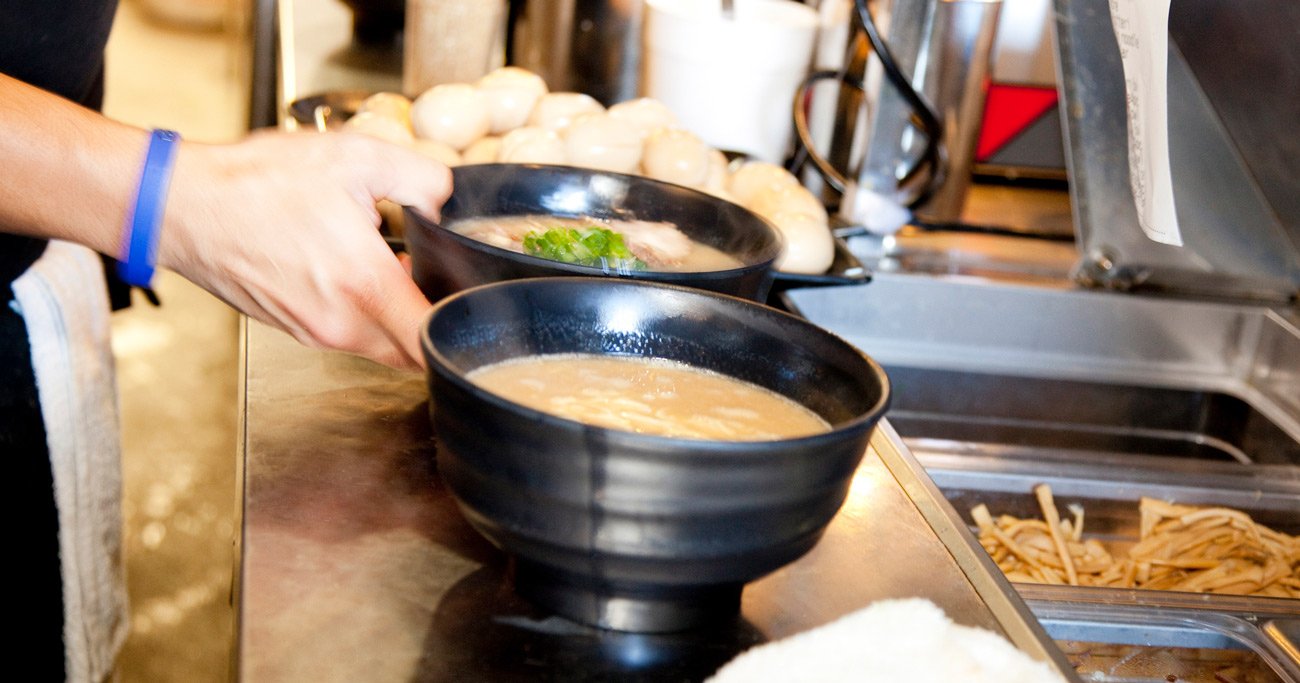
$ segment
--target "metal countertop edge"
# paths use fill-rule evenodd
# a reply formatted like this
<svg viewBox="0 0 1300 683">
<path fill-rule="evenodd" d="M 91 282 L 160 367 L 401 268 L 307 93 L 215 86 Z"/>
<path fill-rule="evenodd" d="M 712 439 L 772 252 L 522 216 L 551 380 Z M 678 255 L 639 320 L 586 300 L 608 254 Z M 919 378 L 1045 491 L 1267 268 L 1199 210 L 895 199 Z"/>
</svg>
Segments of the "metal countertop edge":
<svg viewBox="0 0 1300 683">
<path fill-rule="evenodd" d="M 948 551 L 1003 630 L 1011 643 L 1034 658 L 1052 665 L 1068 681 L 1079 681 L 1076 672 L 1014 588 L 967 529 L 964 521 L 942 494 L 920 464 L 907 450 L 898 434 L 886 418 L 877 425 L 878 435 L 872 441 L 872 446 L 884 464 Z"/>
<path fill-rule="evenodd" d="M 245 503 L 248 498 L 248 402 L 249 346 L 249 318 L 242 314 L 238 316 L 239 324 L 237 341 L 238 353 L 236 449 L 235 460 L 236 476 L 234 518 L 236 532 L 232 539 L 232 576 L 230 600 L 234 629 L 231 635 L 230 660 L 228 668 L 228 680 L 235 682 L 240 680 L 241 649 L 243 629 L 242 614 L 242 581 L 244 565 L 243 551 L 246 546 Z"/>
</svg>

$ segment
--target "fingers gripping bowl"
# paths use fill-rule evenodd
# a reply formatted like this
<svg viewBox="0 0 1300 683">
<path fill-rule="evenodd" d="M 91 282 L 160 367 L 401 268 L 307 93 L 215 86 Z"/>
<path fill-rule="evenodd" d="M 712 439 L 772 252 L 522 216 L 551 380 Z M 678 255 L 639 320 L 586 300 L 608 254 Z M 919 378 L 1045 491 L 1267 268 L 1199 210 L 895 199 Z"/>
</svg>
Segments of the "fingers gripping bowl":
<svg viewBox="0 0 1300 683">
<path fill-rule="evenodd" d="M 749 301 L 688 288 L 633 281 L 590 278 L 542 278 L 504 282 L 464 291 L 437 304 L 422 332 L 440 470 L 467 519 L 477 530 L 516 559 L 516 590 L 541 606 L 580 622 L 617 630 L 661 632 L 691 628 L 736 615 L 743 585 L 800 557 L 814 545 L 842 504 L 871 432 L 888 404 L 889 384 L 881 368 L 854 347 L 803 320 Z M 759 441 L 716 441 L 667 437 L 593 426 L 534 410 L 484 390 L 466 376 L 485 366 L 530 356 L 574 353 L 668 359 L 756 384 L 805 406 L 829 423 L 829 430 L 809 436 Z"/>
<path fill-rule="evenodd" d="M 405 236 L 414 278 L 426 295 L 434 301 L 461 289 L 507 279 L 563 275 L 610 276 L 690 286 L 761 301 L 766 297 L 774 277 L 773 264 L 781 251 L 781 240 L 775 229 L 758 215 L 738 205 L 692 189 L 643 177 L 564 166 L 505 164 L 477 164 L 453 168 L 454 191 L 442 209 L 441 222 L 436 223 L 408 208 L 405 213 Z M 731 260 L 730 266 L 669 271 L 655 266 L 633 269 L 567 263 L 513 251 L 449 229 L 460 222 L 472 219 L 502 219 L 523 216 L 539 216 L 668 224 L 695 244 L 717 251 Z"/>
</svg>

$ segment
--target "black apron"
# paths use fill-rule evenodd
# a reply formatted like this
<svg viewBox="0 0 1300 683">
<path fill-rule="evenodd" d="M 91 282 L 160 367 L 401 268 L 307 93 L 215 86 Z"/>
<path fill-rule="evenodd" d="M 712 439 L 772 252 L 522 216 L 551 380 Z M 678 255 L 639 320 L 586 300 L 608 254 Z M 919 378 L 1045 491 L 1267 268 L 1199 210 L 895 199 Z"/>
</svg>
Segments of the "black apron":
<svg viewBox="0 0 1300 683">
<path fill-rule="evenodd" d="M 57 511 L 54 500 L 53 478 L 33 372 L 25 322 L 14 306 L 12 283 L 44 252 L 45 241 L 0 233 L 0 457 L 5 457 L 9 483 L 5 496 L 11 506 L 9 570 L 17 575 L 12 585 L 22 596 L 13 647 L 35 680 L 64 680 L 62 581 L 59 560 Z M 0 72 L 97 110 L 102 103 L 104 52 L 117 0 L 0 0 Z M 0 183 L 7 173 L 22 173 L 22 168 L 0 168 Z M 129 291 L 118 283 L 115 290 L 129 302 Z"/>
</svg>

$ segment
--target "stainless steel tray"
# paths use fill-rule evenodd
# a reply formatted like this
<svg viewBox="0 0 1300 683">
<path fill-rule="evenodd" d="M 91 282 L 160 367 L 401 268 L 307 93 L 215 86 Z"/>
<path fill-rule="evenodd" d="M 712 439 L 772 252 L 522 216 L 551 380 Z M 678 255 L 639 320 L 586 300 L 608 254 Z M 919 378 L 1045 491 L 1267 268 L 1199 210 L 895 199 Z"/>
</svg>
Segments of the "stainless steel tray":
<svg viewBox="0 0 1300 683">
<path fill-rule="evenodd" d="M 1266 468 L 1265 473 L 1249 466 L 1221 466 L 1215 471 L 1205 471 L 1157 461 L 1138 464 L 1117 461 L 1106 463 L 1029 462 L 995 457 L 967 457 L 922 451 L 914 453 L 949 502 L 969 520 L 969 509 L 983 502 L 992 513 L 1038 518 L 1042 515 L 1031 488 L 1040 483 L 1051 485 L 1058 509 L 1077 502 L 1085 511 L 1084 536 L 1099 539 L 1112 550 L 1124 550 L 1137 541 L 1139 525 L 1138 500 L 1144 496 L 1199 505 L 1225 506 L 1243 510 L 1259 523 L 1288 534 L 1300 534 L 1300 481 L 1292 467 Z M 1029 591 L 1039 598 L 1083 602 L 1144 604 L 1154 607 L 1190 607 L 1257 618 L 1267 615 L 1292 615 L 1300 613 L 1300 600 L 1251 596 L 1175 593 L 1153 590 L 1125 590 L 1094 587 L 1035 586 Z M 1024 595 L 1026 586 L 1018 584 Z"/>
<path fill-rule="evenodd" d="M 1259 463 L 1300 465 L 1300 331 L 1294 311 L 1231 303 L 1172 299 L 1076 289 L 1068 284 L 1045 286 L 877 272 L 869 287 L 790 290 L 784 297 L 788 308 L 847 339 L 884 364 L 898 390 L 890 413 L 903 437 L 924 437 L 1003 445 Z"/>
<path fill-rule="evenodd" d="M 1119 550 L 1138 539 L 1138 500 L 1143 496 L 1196 505 L 1221 505 L 1242 509 L 1260 523 L 1291 534 L 1300 533 L 1300 332 L 1294 310 L 1079 290 L 1066 283 L 1048 286 L 879 272 L 871 285 L 856 291 L 833 288 L 788 291 L 783 298 L 788 308 L 848 339 L 884 364 L 896 391 L 888 418 L 948 501 L 970 523 L 969 508 L 984 502 L 993 514 L 1040 517 L 1032 487 L 1050 483 L 1059 508 L 1076 501 L 1086 509 L 1085 533 Z M 1102 588 L 1015 584 L 1052 636 L 1065 641 L 1087 630 L 1090 641 L 1147 646 L 1118 638 L 1151 626 L 1153 647 L 1205 647 L 1259 651 L 1280 680 L 1295 680 L 1299 660 L 1293 618 L 1300 613 L 1300 600 Z M 1105 623 L 1112 635 L 1097 635 Z"/>
<path fill-rule="evenodd" d="M 1168 608 L 1153 610 L 1121 605 L 1085 605 L 1030 599 L 1028 604 L 1084 680 L 1164 683 L 1173 680 L 1188 683 L 1237 683 L 1300 680 L 1300 663 L 1258 623 L 1236 616 Z"/>
<path fill-rule="evenodd" d="M 1267 680 L 1300 681 L 1300 661 L 1294 617 L 1300 613 L 1300 600 L 1278 598 L 1076 586 L 1013 584 L 1085 680 L 1126 681 L 1164 681 L 1170 674 L 1180 681 L 1224 681 Z M 1115 551 L 1133 543 L 1138 535 L 1138 498 L 1144 495 L 1204 505 L 1225 505 L 1244 510 L 1258 522 L 1287 533 L 1300 533 L 1300 484 L 1293 466 L 1268 467 L 1155 459 L 1070 462 L 919 452 L 917 457 L 949 502 L 963 514 L 976 504 L 985 503 L 992 513 L 1038 518 L 1041 513 L 1031 490 L 1037 483 L 1051 484 L 1058 508 L 1076 502 L 1086 509 L 1085 536 L 1098 538 Z M 1213 678 L 1215 671 L 1271 671 L 1269 676 Z M 1095 644 L 1133 646 L 1091 648 Z M 1206 655 L 1205 649 L 1223 653 Z"/>
<path fill-rule="evenodd" d="M 1293 535 L 1300 533 L 1300 470 L 1290 466 L 1254 466 L 1176 462 L 1130 457 L 1115 457 L 1068 461 L 1059 452 L 1056 459 L 1031 460 L 993 455 L 971 456 L 927 449 L 924 443 L 910 448 L 951 503 L 964 514 L 975 504 L 986 503 L 994 515 L 1005 513 L 1021 516 L 1037 516 L 1041 513 L 1032 493 L 1033 486 L 1042 482 L 1052 487 L 1058 507 L 1077 502 L 1087 510 L 1085 532 L 1104 534 L 1109 540 L 1136 538 L 1138 527 L 1138 501 L 1144 496 L 1183 504 L 1225 506 L 1243 510 L 1259 523 Z"/>
<path fill-rule="evenodd" d="M 886 364 L 892 382 L 898 387 L 889 416 L 903 436 L 939 441 L 1008 446 L 998 452 L 1036 459 L 1050 458 L 1068 452 L 1072 460 L 1084 455 L 1089 459 L 1117 454 L 1235 463 L 1300 465 L 1300 443 L 1251 402 L 1224 389 L 1150 386 L 1131 383 L 1027 376 Z"/>
<path fill-rule="evenodd" d="M 1172 675 L 1179 681 L 1300 681 L 1300 659 L 1293 617 L 1300 612 L 1300 600 L 1265 597 L 1017 583 L 1015 587 L 1085 681 L 1165 681 Z M 1138 536 L 1137 499 L 1144 495 L 1204 505 L 1226 505 L 1243 510 L 1259 522 L 1288 533 L 1300 533 L 1300 484 L 1293 467 L 1267 467 L 1157 459 L 1072 462 L 921 452 L 916 455 L 949 502 L 964 515 L 974 505 L 985 502 L 993 513 L 1039 518 L 1041 512 L 1031 490 L 1038 482 L 1052 485 L 1058 507 L 1079 502 L 1086 511 L 1085 536 L 1099 538 L 1114 550 L 1131 544 Z"/>
</svg>

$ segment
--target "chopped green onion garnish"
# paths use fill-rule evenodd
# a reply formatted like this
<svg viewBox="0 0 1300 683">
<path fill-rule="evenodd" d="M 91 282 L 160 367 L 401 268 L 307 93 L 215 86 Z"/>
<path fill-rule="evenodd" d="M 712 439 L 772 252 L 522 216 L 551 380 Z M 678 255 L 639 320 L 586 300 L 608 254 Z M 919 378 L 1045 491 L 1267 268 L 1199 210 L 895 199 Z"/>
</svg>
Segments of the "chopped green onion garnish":
<svg viewBox="0 0 1300 683">
<path fill-rule="evenodd" d="M 617 269 L 644 269 L 647 265 L 635 257 L 625 244 L 622 235 L 606 228 L 593 226 L 586 228 L 555 228 L 539 233 L 535 231 L 526 234 L 522 243 L 526 254 L 562 262 L 595 267 L 613 267 Z"/>
</svg>

